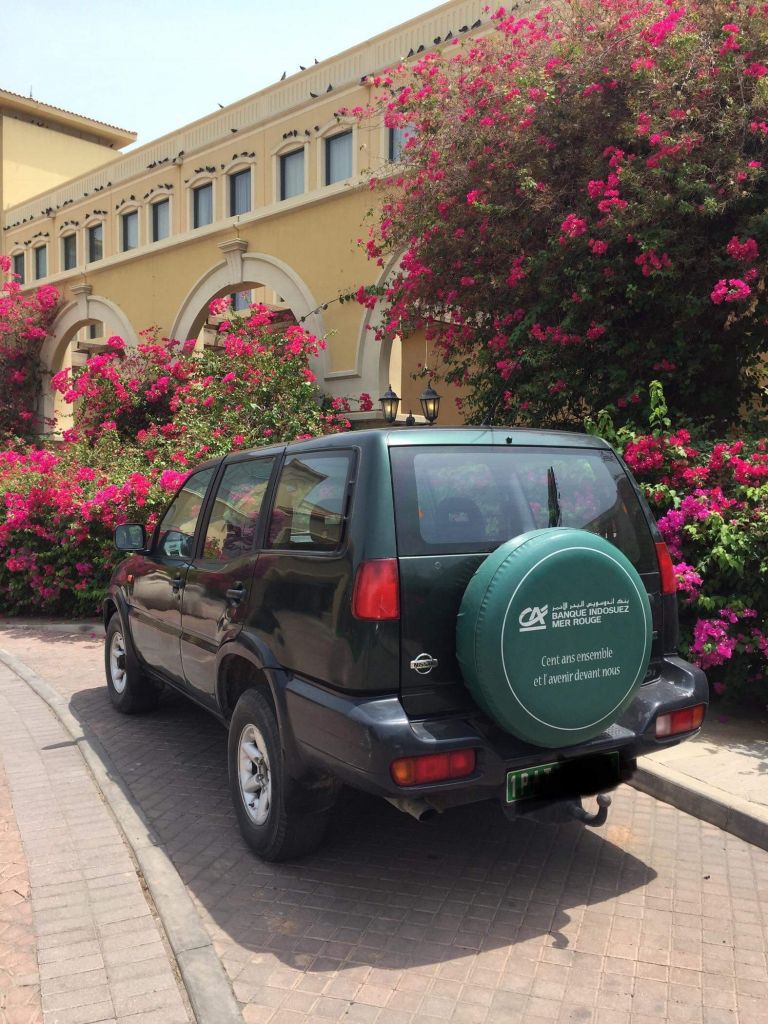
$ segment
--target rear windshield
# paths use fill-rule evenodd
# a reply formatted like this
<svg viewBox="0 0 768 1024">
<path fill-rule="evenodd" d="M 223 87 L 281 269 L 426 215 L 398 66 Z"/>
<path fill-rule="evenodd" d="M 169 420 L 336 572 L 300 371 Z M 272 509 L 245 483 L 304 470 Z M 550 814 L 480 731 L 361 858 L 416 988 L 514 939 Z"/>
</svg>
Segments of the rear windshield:
<svg viewBox="0 0 768 1024">
<path fill-rule="evenodd" d="M 580 449 L 541 448 L 455 447 L 448 448 L 426 447 L 390 448 L 399 554 L 403 556 L 491 551 L 506 540 L 530 530 L 559 526 L 583 529 L 599 535 L 616 545 L 640 572 L 657 571 L 653 539 L 631 482 L 612 452 Z"/>
</svg>

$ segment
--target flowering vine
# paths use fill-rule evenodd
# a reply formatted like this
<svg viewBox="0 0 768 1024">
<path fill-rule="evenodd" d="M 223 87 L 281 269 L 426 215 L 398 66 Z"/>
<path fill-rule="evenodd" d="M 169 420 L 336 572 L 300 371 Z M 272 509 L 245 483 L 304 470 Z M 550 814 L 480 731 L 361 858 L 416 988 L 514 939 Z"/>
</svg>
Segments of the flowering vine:
<svg viewBox="0 0 768 1024">
<path fill-rule="evenodd" d="M 381 267 L 397 257 L 399 267 L 384 290 L 384 332 L 424 330 L 443 359 L 444 375 L 469 391 L 462 405 L 467 418 L 578 426 L 584 416 L 610 404 L 625 419 L 647 398 L 647 383 L 661 374 L 672 411 L 726 426 L 758 392 L 759 370 L 768 335 L 768 291 L 765 286 L 768 118 L 767 65 L 760 59 L 768 49 L 768 5 L 737 0 L 568 0 L 536 11 L 498 8 L 494 31 L 480 39 L 464 37 L 372 78 L 377 100 L 360 117 L 375 116 L 409 133 L 401 163 L 372 183 L 383 201 L 362 246 Z"/>
</svg>

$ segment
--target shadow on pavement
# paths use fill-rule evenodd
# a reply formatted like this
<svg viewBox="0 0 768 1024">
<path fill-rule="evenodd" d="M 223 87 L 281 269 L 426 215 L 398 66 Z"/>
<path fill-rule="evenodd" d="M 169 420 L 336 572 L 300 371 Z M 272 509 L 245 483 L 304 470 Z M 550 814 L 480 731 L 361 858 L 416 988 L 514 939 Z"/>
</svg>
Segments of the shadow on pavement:
<svg viewBox="0 0 768 1024">
<path fill-rule="evenodd" d="M 548 934 L 554 947 L 570 946 L 583 914 L 609 899 L 640 905 L 640 889 L 657 876 L 650 867 L 600 834 L 577 824 L 555 826 L 526 821 L 508 823 L 496 805 L 485 804 L 459 809 L 426 823 L 416 822 L 377 799 L 354 795 L 339 807 L 326 844 L 318 853 L 292 865 L 268 865 L 254 857 L 241 840 L 231 807 L 226 774 L 226 733 L 210 716 L 179 695 L 166 694 L 157 713 L 125 718 L 113 710 L 102 687 L 76 691 L 71 698 L 72 713 L 98 737 L 196 900 L 216 940 L 275 955 L 285 964 L 314 972 L 337 971 L 360 964 L 394 969 L 419 964 L 439 963 L 487 949 L 539 946 Z"/>
</svg>

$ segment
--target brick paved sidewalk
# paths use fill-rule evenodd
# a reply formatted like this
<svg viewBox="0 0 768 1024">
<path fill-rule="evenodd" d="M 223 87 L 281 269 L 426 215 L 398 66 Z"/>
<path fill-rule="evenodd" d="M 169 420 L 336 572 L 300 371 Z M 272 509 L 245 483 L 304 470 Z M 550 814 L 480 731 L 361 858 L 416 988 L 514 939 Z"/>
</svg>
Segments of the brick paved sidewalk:
<svg viewBox="0 0 768 1024">
<path fill-rule="evenodd" d="M 0 1008 L 0 1023 L 89 1024 L 96 1021 L 128 1024 L 182 1024 L 190 1019 L 157 921 L 147 901 L 121 833 L 103 801 L 76 745 L 41 699 L 4 666 L 0 665 L 0 820 L 5 826 L 0 845 L 0 991 L 6 989 L 5 1018 Z"/>
<path fill-rule="evenodd" d="M 229 975 L 247 1024 L 568 1024 L 765 1024 L 768 1001 L 768 853 L 682 812 L 623 786 L 616 794 L 606 827 L 595 832 L 574 824 L 557 828 L 532 822 L 506 823 L 495 805 L 476 805 L 420 825 L 376 800 L 359 800 L 342 809 L 324 849 L 301 862 L 284 865 L 263 864 L 246 849 L 237 831 L 227 789 L 224 729 L 188 701 L 168 693 L 155 714 L 125 718 L 110 708 L 103 681 L 103 640 L 101 636 L 56 637 L 42 631 L 16 629 L 0 635 L 0 646 L 29 664 L 67 699 L 72 712 L 98 737 L 184 880 Z"/>
<path fill-rule="evenodd" d="M 38 1024 L 43 1021 L 35 938 L 33 926 L 28 870 L 5 773 L 0 761 L 0 1024 Z"/>
</svg>

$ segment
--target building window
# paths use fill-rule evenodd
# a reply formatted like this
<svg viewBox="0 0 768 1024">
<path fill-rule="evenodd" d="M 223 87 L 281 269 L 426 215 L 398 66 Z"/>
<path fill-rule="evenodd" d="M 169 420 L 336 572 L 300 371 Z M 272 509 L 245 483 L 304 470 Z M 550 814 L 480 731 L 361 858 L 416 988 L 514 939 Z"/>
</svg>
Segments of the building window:
<svg viewBox="0 0 768 1024">
<path fill-rule="evenodd" d="M 156 242 L 169 237 L 170 231 L 170 201 L 167 199 L 152 204 L 152 241 Z"/>
<path fill-rule="evenodd" d="M 13 272 L 16 277 L 18 284 L 24 284 L 25 280 L 25 266 L 24 253 L 18 253 L 13 256 Z"/>
<path fill-rule="evenodd" d="M 134 210 L 122 215 L 121 220 L 121 247 L 123 251 L 129 251 L 138 248 L 138 211 Z"/>
<path fill-rule="evenodd" d="M 413 129 L 410 125 L 405 127 L 390 128 L 388 132 L 388 158 L 390 162 L 400 162 L 403 158 L 403 153 L 405 145 L 409 138 L 413 137 Z"/>
<path fill-rule="evenodd" d="M 62 261 L 64 270 L 70 270 L 75 268 L 77 263 L 77 246 L 75 233 L 62 237 Z"/>
<path fill-rule="evenodd" d="M 232 305 L 231 306 L 232 310 L 236 312 L 242 311 L 248 309 L 251 303 L 251 290 L 246 290 L 240 292 L 234 293 L 230 296 Z"/>
<path fill-rule="evenodd" d="M 103 259 L 103 224 L 96 224 L 88 229 L 88 262 L 94 262 Z"/>
<path fill-rule="evenodd" d="M 210 182 L 193 189 L 193 228 L 197 228 L 211 224 L 213 220 L 213 186 Z"/>
<path fill-rule="evenodd" d="M 352 176 L 352 131 L 348 130 L 325 139 L 325 184 L 330 185 L 336 182 L 348 179 Z"/>
<path fill-rule="evenodd" d="M 280 156 L 280 197 L 282 201 L 304 193 L 304 174 L 305 152 L 302 148 Z"/>
<path fill-rule="evenodd" d="M 34 258 L 35 278 L 40 279 L 47 276 L 47 246 L 43 245 L 34 249 Z"/>
<path fill-rule="evenodd" d="M 228 215 L 233 216 L 246 213 L 251 210 L 251 173 L 250 168 L 230 175 L 229 180 L 230 193 L 229 198 L 230 207 Z"/>
<path fill-rule="evenodd" d="M 102 331 L 101 326 L 94 323 L 88 325 L 88 336 L 89 340 L 93 340 L 101 336 Z"/>
</svg>

